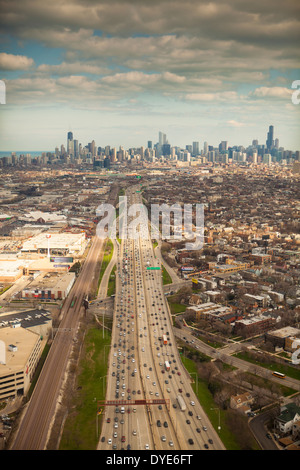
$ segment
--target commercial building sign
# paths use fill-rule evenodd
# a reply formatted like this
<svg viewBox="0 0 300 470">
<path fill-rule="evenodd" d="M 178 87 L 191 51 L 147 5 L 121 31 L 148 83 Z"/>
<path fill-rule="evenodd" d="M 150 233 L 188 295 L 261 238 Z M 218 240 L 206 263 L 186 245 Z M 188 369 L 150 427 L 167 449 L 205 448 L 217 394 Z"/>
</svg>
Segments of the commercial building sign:
<svg viewBox="0 0 300 470">
<path fill-rule="evenodd" d="M 73 257 L 50 257 L 50 262 L 61 263 L 73 263 Z"/>
</svg>

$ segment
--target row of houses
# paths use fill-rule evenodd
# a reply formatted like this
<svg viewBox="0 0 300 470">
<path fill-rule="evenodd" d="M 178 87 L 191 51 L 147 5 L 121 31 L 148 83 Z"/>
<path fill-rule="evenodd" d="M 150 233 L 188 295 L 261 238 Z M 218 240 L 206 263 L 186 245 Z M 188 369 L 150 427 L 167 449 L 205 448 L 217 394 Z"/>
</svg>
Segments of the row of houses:
<svg viewBox="0 0 300 470">
<path fill-rule="evenodd" d="M 279 412 L 271 422 L 269 426 L 273 431 L 274 436 L 279 445 L 291 450 L 300 450 L 300 408 L 296 403 L 292 402 L 281 406 Z M 230 408 L 231 408 L 243 414 L 250 416 L 255 415 L 252 411 L 255 402 L 255 398 L 252 393 L 248 392 L 238 394 L 230 397 Z"/>
</svg>

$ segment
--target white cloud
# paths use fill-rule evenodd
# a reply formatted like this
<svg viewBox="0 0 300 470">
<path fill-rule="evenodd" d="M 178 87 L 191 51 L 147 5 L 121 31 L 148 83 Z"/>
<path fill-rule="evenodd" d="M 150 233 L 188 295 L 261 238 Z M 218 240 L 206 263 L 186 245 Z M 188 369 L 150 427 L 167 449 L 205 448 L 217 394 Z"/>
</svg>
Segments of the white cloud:
<svg viewBox="0 0 300 470">
<path fill-rule="evenodd" d="M 226 92 L 206 93 L 191 93 L 186 95 L 186 99 L 188 100 L 195 101 L 214 101 L 218 102 L 223 101 L 228 101 L 230 102 L 235 101 L 239 99 L 237 92 L 233 91 L 224 91 Z"/>
<path fill-rule="evenodd" d="M 270 98 L 283 99 L 285 100 L 290 98 L 293 92 L 293 90 L 283 87 L 258 87 L 260 88 L 256 88 L 253 92 L 249 94 L 250 97 L 261 98 Z"/>
<path fill-rule="evenodd" d="M 32 67 L 34 63 L 33 59 L 26 56 L 10 54 L 3 52 L 4 53 L 0 53 L 0 69 L 5 70 L 13 71 L 18 70 L 27 70 L 31 67 Z"/>
<path fill-rule="evenodd" d="M 62 62 L 61 64 L 52 65 L 48 64 L 42 64 L 36 68 L 37 72 L 48 74 L 62 75 L 85 74 L 100 75 L 109 73 L 110 71 L 108 68 L 100 66 L 96 64 L 77 61 L 73 63 Z"/>
<path fill-rule="evenodd" d="M 233 120 L 229 120 L 228 122 L 227 120 L 227 124 L 232 127 L 244 127 L 245 125 L 244 123 Z"/>
</svg>

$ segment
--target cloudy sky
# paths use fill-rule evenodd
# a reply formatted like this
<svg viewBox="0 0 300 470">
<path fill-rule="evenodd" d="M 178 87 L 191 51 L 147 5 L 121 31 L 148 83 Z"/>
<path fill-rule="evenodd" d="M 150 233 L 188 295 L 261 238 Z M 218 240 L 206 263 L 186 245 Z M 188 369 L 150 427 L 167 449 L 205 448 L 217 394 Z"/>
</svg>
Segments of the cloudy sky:
<svg viewBox="0 0 300 470">
<path fill-rule="evenodd" d="M 191 0 L 26 0 L 0 0 L 0 78 L 6 84 L 6 105 L 0 105 L 0 150 L 54 150 L 55 146 L 65 144 L 68 130 L 84 145 L 94 140 L 98 146 L 135 147 L 146 145 L 148 140 L 158 142 L 158 131 L 166 132 L 169 144 L 183 146 L 198 140 L 202 149 L 204 141 L 216 146 L 224 139 L 231 145 L 249 145 L 254 138 L 264 145 L 269 124 L 273 125 L 281 146 L 291 150 L 300 149 L 299 116 L 300 106 L 292 103 L 292 82 L 300 79 L 299 57 L 300 5 L 298 0 L 219 0 L 213 1 Z"/>
</svg>

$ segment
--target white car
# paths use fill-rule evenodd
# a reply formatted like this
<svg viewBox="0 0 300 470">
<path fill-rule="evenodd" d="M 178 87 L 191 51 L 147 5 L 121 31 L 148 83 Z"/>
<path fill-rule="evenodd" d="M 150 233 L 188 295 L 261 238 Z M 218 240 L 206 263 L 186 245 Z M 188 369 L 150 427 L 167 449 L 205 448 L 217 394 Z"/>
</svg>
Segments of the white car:
<svg viewBox="0 0 300 470">
<path fill-rule="evenodd" d="M 189 403 L 193 406 L 195 406 L 195 402 L 193 401 L 192 401 Z"/>
</svg>

